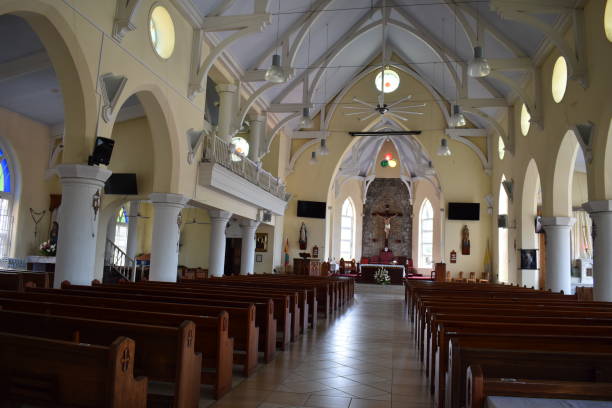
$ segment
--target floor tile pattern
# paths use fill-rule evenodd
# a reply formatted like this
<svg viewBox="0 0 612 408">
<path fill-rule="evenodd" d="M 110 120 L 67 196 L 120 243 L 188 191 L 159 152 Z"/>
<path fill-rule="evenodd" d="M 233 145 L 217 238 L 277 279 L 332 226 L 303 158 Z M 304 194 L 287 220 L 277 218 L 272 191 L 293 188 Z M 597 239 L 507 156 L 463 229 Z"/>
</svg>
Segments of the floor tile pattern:
<svg viewBox="0 0 612 408">
<path fill-rule="evenodd" d="M 202 401 L 200 406 L 215 408 L 370 408 L 430 408 L 432 404 L 420 363 L 417 360 L 410 326 L 403 302 L 403 288 L 398 286 L 358 285 L 354 302 L 327 322 L 322 321 L 317 329 L 306 334 L 287 351 L 279 353 L 272 363 L 261 366 L 253 376 L 240 382 L 233 390 L 218 402 Z"/>
</svg>

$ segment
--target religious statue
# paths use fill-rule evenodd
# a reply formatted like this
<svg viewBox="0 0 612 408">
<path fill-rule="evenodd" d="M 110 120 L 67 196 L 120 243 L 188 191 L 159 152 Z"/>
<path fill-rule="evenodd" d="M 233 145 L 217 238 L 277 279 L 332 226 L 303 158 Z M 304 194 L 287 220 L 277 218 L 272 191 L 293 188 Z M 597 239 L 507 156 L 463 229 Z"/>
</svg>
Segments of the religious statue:
<svg viewBox="0 0 612 408">
<path fill-rule="evenodd" d="M 469 230 L 466 224 L 463 228 L 462 231 L 462 237 L 461 250 L 462 255 L 470 255 L 470 247 Z"/>
<path fill-rule="evenodd" d="M 398 216 L 402 216 L 402 214 L 400 213 L 391 213 L 387 210 L 383 213 L 373 213 L 374 216 L 379 216 L 383 218 L 384 225 L 385 243 L 385 247 L 389 247 L 389 237 L 391 229 L 391 221 L 394 217 Z"/>
<path fill-rule="evenodd" d="M 57 222 L 55 221 L 54 221 L 51 228 L 49 235 L 49 239 L 51 243 L 52 244 L 56 245 L 58 240 L 59 226 Z"/>
<path fill-rule="evenodd" d="M 307 247 L 307 232 L 305 223 L 302 223 L 300 228 L 299 237 L 299 249 L 304 251 Z"/>
</svg>

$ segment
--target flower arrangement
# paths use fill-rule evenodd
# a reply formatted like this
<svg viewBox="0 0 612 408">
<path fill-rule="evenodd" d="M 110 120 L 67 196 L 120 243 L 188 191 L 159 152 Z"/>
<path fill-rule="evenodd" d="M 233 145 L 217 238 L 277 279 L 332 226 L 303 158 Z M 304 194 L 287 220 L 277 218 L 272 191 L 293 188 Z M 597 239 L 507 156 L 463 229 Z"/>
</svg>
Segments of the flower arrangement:
<svg viewBox="0 0 612 408">
<path fill-rule="evenodd" d="M 387 270 L 382 267 L 379 267 L 376 271 L 374 275 L 374 279 L 377 283 L 381 285 L 385 285 L 390 283 L 390 277 Z"/>
<path fill-rule="evenodd" d="M 56 244 L 51 242 L 51 240 L 47 240 L 47 241 L 42 242 L 39 247 L 39 249 L 42 255 L 47 256 L 56 256 L 56 252 L 57 248 L 56 249 Z"/>
</svg>

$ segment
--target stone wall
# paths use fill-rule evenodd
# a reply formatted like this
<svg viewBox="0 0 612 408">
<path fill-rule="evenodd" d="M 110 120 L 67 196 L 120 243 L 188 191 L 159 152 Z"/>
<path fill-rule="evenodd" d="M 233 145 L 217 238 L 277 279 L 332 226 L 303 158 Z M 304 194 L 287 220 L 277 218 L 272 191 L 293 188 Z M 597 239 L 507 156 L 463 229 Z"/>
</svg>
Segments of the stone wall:
<svg viewBox="0 0 612 408">
<path fill-rule="evenodd" d="M 371 184 L 368 190 L 363 215 L 363 224 L 362 256 L 367 257 L 378 255 L 383 248 L 385 243 L 384 222 L 382 217 L 373 215 L 373 213 L 400 213 L 403 215 L 394 217 L 391 221 L 391 230 L 389 236 L 389 249 L 397 256 L 405 256 L 412 259 L 412 207 L 410 203 L 408 190 L 401 180 L 392 178 L 386 179 L 377 178 Z"/>
</svg>

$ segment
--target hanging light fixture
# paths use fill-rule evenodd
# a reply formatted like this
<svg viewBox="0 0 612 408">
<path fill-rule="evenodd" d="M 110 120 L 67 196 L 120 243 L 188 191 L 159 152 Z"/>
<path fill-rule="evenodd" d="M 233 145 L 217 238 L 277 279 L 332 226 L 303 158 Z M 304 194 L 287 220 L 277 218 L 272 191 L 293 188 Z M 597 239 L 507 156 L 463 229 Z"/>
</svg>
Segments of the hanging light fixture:
<svg viewBox="0 0 612 408">
<path fill-rule="evenodd" d="M 314 165 L 318 163 L 316 152 L 317 151 L 313 151 L 312 153 L 311 151 L 311 157 L 309 161 L 310 166 L 311 165 Z"/>
<path fill-rule="evenodd" d="M 474 49 L 474 55 L 473 59 L 469 62 L 468 69 L 468 75 L 473 78 L 480 78 L 488 76 L 491 72 L 491 68 L 489 63 L 487 59 L 483 57 L 483 50 L 481 46 L 475 46 Z"/>
<path fill-rule="evenodd" d="M 440 146 L 437 152 L 437 155 L 447 157 L 452 155 L 451 151 L 448 145 L 448 142 L 446 138 L 442 138 L 440 144 Z"/>
<path fill-rule="evenodd" d="M 272 65 L 266 71 L 264 77 L 266 81 L 273 83 L 285 83 L 286 79 L 284 71 L 281 65 L 281 56 L 276 52 L 272 57 Z M 279 0 L 278 5 L 278 21 L 276 33 L 276 42 L 278 43 L 279 30 L 280 24 L 280 0 Z"/>
<path fill-rule="evenodd" d="M 272 65 L 266 70 L 265 77 L 266 81 L 274 83 L 282 83 L 286 81 L 285 77 L 284 72 L 281 66 L 281 58 L 279 54 L 274 54 L 272 58 Z"/>
<path fill-rule="evenodd" d="M 453 107 L 453 111 L 452 115 L 450 119 L 450 126 L 455 128 L 458 127 L 463 127 L 467 125 L 466 120 L 460 109 L 460 105 L 454 104 Z"/>
<path fill-rule="evenodd" d="M 320 143 L 319 155 L 324 156 L 329 154 L 329 150 L 326 144 L 326 139 L 322 139 L 321 138 Z"/>
<path fill-rule="evenodd" d="M 307 107 L 303 107 L 303 114 L 302 119 L 300 123 L 300 126 L 302 129 L 307 128 L 312 128 L 314 125 L 312 120 L 310 117 L 309 109 Z"/>
</svg>

